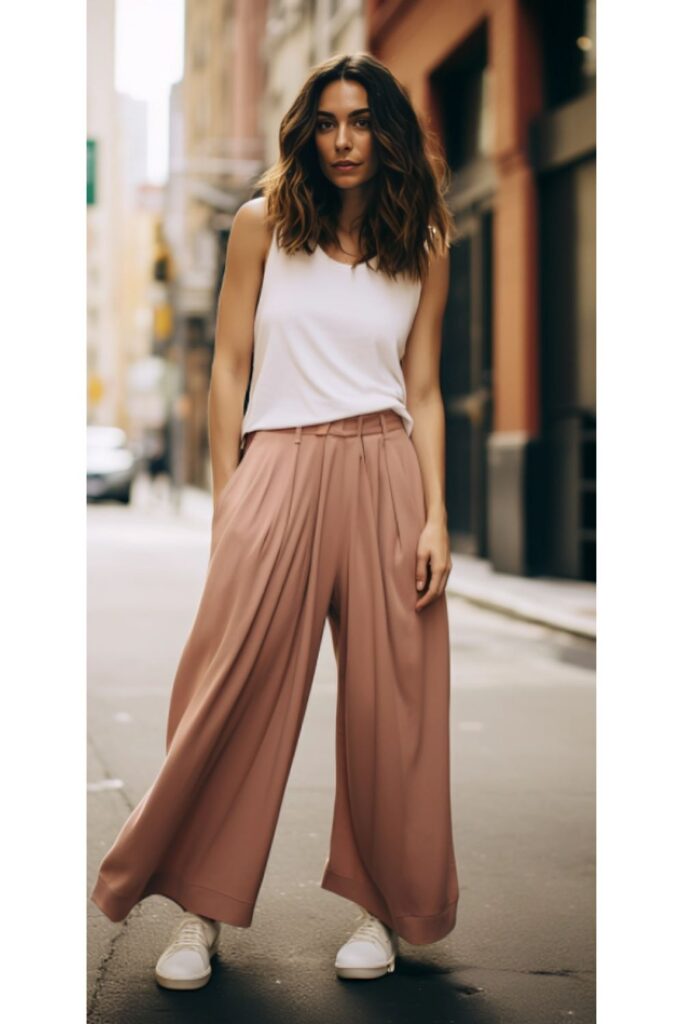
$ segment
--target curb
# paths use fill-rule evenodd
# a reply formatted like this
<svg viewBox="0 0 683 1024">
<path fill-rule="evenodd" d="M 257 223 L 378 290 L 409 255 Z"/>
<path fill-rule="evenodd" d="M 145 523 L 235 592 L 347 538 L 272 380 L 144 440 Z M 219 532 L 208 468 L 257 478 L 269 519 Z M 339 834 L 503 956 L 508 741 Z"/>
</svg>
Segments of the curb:
<svg viewBox="0 0 683 1024">
<path fill-rule="evenodd" d="M 572 617 L 568 617 L 544 607 L 542 610 L 530 603 L 518 602 L 513 603 L 490 595 L 473 592 L 464 587 L 448 582 L 446 589 L 448 595 L 464 600 L 472 604 L 510 617 L 574 635 L 596 642 L 596 622 L 584 623 Z"/>
</svg>

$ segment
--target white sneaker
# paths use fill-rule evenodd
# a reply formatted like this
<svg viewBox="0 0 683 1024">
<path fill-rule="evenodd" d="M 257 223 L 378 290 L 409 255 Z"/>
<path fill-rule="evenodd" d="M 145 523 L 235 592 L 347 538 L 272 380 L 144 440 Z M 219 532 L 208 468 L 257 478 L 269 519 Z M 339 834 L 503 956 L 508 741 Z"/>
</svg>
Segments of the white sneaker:
<svg viewBox="0 0 683 1024">
<path fill-rule="evenodd" d="M 163 987 L 171 989 L 194 989 L 202 987 L 209 981 L 212 972 L 210 961 L 217 949 L 220 932 L 220 922 L 188 912 L 184 910 L 173 931 L 170 942 L 159 958 L 155 968 L 156 981 Z"/>
<path fill-rule="evenodd" d="M 398 951 L 398 937 L 396 932 L 385 925 L 377 918 L 361 907 L 361 922 L 349 940 L 339 949 L 335 962 L 336 974 L 342 978 L 365 979 L 377 978 L 395 970 L 395 958 Z"/>
</svg>

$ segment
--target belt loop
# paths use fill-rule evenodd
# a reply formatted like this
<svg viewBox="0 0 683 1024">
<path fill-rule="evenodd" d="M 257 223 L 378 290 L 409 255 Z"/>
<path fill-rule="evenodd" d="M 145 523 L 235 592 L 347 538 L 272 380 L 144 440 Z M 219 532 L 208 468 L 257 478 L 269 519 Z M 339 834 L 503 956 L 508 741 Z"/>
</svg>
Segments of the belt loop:
<svg viewBox="0 0 683 1024">
<path fill-rule="evenodd" d="M 360 447 L 360 453 L 361 459 L 365 460 L 364 446 L 362 436 L 363 414 L 358 415 L 357 435 Z"/>
<path fill-rule="evenodd" d="M 380 411 L 380 422 L 383 436 L 383 440 L 388 432 L 386 424 L 386 414 L 384 411 Z"/>
<path fill-rule="evenodd" d="M 296 427 L 294 443 L 299 445 L 301 442 L 302 428 L 301 424 Z"/>
</svg>

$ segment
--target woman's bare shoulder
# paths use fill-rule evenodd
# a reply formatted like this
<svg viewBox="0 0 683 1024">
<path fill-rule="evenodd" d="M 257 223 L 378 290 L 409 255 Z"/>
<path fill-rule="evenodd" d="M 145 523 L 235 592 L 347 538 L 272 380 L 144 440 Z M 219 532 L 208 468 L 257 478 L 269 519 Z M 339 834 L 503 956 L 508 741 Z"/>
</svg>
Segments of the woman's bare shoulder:
<svg viewBox="0 0 683 1024">
<path fill-rule="evenodd" d="M 272 230 L 267 223 L 265 197 L 260 196 L 244 202 L 235 213 L 231 231 L 240 247 L 248 248 L 251 252 L 258 251 L 265 260 L 272 236 Z"/>
</svg>

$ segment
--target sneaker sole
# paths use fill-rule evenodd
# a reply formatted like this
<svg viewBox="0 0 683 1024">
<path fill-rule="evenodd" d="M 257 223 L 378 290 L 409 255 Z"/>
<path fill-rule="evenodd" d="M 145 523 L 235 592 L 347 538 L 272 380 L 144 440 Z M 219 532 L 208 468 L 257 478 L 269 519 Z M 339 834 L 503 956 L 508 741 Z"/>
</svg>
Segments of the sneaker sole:
<svg viewBox="0 0 683 1024">
<path fill-rule="evenodd" d="M 395 955 L 387 965 L 376 967 L 343 967 L 335 965 L 335 969 L 338 977 L 348 979 L 365 980 L 374 979 L 385 975 L 385 974 L 394 972 L 395 968 Z"/>
<path fill-rule="evenodd" d="M 200 988 L 206 985 L 210 979 L 212 971 L 210 967 L 205 976 L 188 979 L 178 979 L 164 976 L 155 971 L 155 977 L 158 984 L 166 989 L 179 990 L 192 990 Z"/>
<path fill-rule="evenodd" d="M 162 975 L 155 967 L 155 979 L 160 986 L 168 989 L 177 990 L 194 990 L 205 986 L 211 978 L 212 970 L 210 963 L 208 969 L 203 975 L 194 978 L 180 979 Z M 210 961 L 217 951 L 219 942 L 218 939 L 209 947 L 209 958 Z"/>
</svg>

